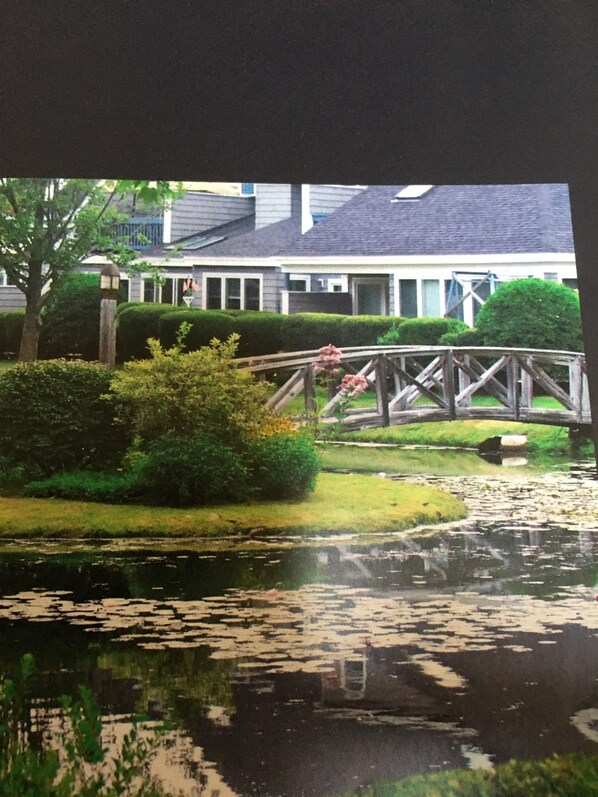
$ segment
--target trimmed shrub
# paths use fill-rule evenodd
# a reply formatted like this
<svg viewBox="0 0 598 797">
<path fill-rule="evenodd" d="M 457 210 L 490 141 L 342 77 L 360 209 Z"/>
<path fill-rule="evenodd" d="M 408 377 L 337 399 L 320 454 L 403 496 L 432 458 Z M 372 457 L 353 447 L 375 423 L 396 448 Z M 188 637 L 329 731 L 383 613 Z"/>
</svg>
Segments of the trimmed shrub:
<svg viewBox="0 0 598 797">
<path fill-rule="evenodd" d="M 192 436 L 166 435 L 154 441 L 147 449 L 148 455 L 139 468 L 139 486 L 146 500 L 162 505 L 175 506 L 202 505 L 220 502 L 239 502 L 247 500 L 253 491 L 249 483 L 249 471 L 236 452 L 209 434 L 200 432 Z"/>
<path fill-rule="evenodd" d="M 281 314 L 255 311 L 250 311 L 238 315 L 234 320 L 234 331 L 240 335 L 237 357 L 246 357 L 279 353 L 283 348 L 282 327 L 285 316 Z"/>
<path fill-rule="evenodd" d="M 56 471 L 90 467 L 99 469 L 108 468 L 118 464 L 129 442 L 124 408 L 120 407 L 123 422 L 117 422 L 114 417 L 115 407 L 103 397 L 110 389 L 112 372 L 98 365 L 84 362 L 40 361 L 20 364 L 0 374 L 0 454 L 16 465 L 22 466 L 30 476 L 48 475 Z"/>
<path fill-rule="evenodd" d="M 417 345 L 421 346 L 438 345 L 441 337 L 448 332 L 464 332 L 470 329 L 463 321 L 451 318 L 413 318 L 404 320 L 400 325 L 394 327 L 378 339 L 378 344 L 394 345 Z"/>
<path fill-rule="evenodd" d="M 540 279 L 533 278 L 510 282 L 501 286 L 488 299 L 480 310 L 476 322 L 480 338 L 485 346 L 508 347 L 578 351 L 583 350 L 579 297 L 577 293 L 564 285 Z"/>
<path fill-rule="evenodd" d="M 438 344 L 457 347 L 478 346 L 482 345 L 479 333 L 477 329 L 468 329 L 462 332 L 448 332 L 441 336 Z"/>
<path fill-rule="evenodd" d="M 396 327 L 402 323 L 403 319 L 398 317 L 386 316 L 346 316 L 342 317 L 340 347 L 367 346 L 372 346 L 377 344 L 378 338 L 388 332 L 391 328 Z"/>
<path fill-rule="evenodd" d="M 299 313 L 285 316 L 282 326 L 283 351 L 304 351 L 318 349 L 329 344 L 340 345 L 342 335 L 341 326 L 343 321 L 348 316 L 320 313 Z"/>
<path fill-rule="evenodd" d="M 310 437 L 305 434 L 288 433 L 272 435 L 253 441 L 249 447 L 247 454 L 253 476 L 252 482 L 259 488 L 261 497 L 278 500 L 288 499 L 293 500 L 301 500 L 313 489 L 320 469 L 320 460 Z"/>
<path fill-rule="evenodd" d="M 65 473 L 58 473 L 46 479 L 31 482 L 25 486 L 23 493 L 28 496 L 42 498 L 56 498 L 79 501 L 90 501 L 121 504 L 130 502 L 139 497 L 140 492 L 138 474 L 133 471 L 118 474 L 112 473 L 102 473 L 87 471 L 72 471 Z"/>
<path fill-rule="evenodd" d="M 172 311 L 172 305 L 152 303 L 132 303 L 117 314 L 117 357 L 120 363 L 133 359 L 146 359 L 150 356 L 147 342 L 149 338 L 158 338 L 159 332 L 158 324 L 161 316 Z"/>
<path fill-rule="evenodd" d="M 190 324 L 188 333 L 185 338 L 185 347 L 187 351 L 194 351 L 208 345 L 212 339 L 225 340 L 233 333 L 236 320 L 220 311 L 202 310 L 180 310 L 169 312 L 161 317 L 158 324 L 158 338 L 163 347 L 170 348 L 176 344 L 178 333 L 182 323 Z"/>
<path fill-rule="evenodd" d="M 25 310 L 17 311 L 0 313 L 0 353 L 5 356 L 7 352 L 16 355 L 19 351 L 25 316 Z"/>
<path fill-rule="evenodd" d="M 99 332 L 101 299 L 100 274 L 70 274 L 52 290 L 43 311 L 43 325 L 41 331 L 39 348 L 40 358 L 53 359 L 67 356 L 72 353 L 80 353 L 85 360 L 97 360 L 99 355 Z"/>
</svg>

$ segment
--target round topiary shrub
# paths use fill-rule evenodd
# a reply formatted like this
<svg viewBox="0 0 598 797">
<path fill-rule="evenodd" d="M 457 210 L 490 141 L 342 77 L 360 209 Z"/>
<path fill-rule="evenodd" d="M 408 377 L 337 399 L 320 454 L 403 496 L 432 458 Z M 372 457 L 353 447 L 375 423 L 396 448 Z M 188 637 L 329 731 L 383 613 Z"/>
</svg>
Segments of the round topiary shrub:
<svg viewBox="0 0 598 797">
<path fill-rule="evenodd" d="M 208 346 L 212 339 L 225 340 L 233 333 L 236 319 L 222 312 L 213 310 L 173 310 L 160 318 L 158 326 L 158 338 L 162 346 L 168 349 L 175 345 L 177 341 L 177 336 L 182 323 L 189 323 L 189 329 L 185 339 L 185 350 L 194 352 L 204 346 Z"/>
<path fill-rule="evenodd" d="M 534 278 L 505 283 L 488 299 L 480 310 L 476 322 L 481 341 L 486 346 L 581 351 L 583 347 L 579 298 L 576 292 L 561 284 Z"/>
<path fill-rule="evenodd" d="M 313 489 L 320 469 L 320 461 L 310 436 L 292 433 L 273 435 L 257 439 L 249 446 L 248 459 L 253 476 L 253 482 L 259 490 L 261 497 L 278 500 L 288 499 L 301 500 Z"/>
<path fill-rule="evenodd" d="M 96 364 L 57 360 L 20 364 L 0 374 L 0 454 L 16 465 L 21 466 L 32 476 L 44 476 L 58 471 L 79 468 L 94 468 L 100 470 L 118 465 L 129 443 L 128 425 L 125 421 L 117 422 L 115 418 L 115 405 L 103 397 L 109 392 L 113 375 L 111 371 Z"/>
<path fill-rule="evenodd" d="M 321 313 L 297 313 L 285 316 L 282 326 L 283 351 L 309 351 L 318 349 L 329 344 L 339 345 L 342 336 L 341 323 L 347 316 Z"/>
<path fill-rule="evenodd" d="M 363 315 L 361 316 L 346 316 L 342 318 L 341 327 L 341 339 L 340 344 L 341 348 L 346 347 L 369 346 L 376 345 L 378 338 L 386 333 L 392 328 L 397 327 L 402 323 L 403 319 L 399 317 L 385 316 L 371 316 Z"/>
<path fill-rule="evenodd" d="M 248 499 L 253 491 L 249 483 L 249 470 L 237 453 L 209 434 L 200 432 L 192 436 L 165 435 L 151 443 L 147 450 L 147 456 L 138 469 L 138 488 L 145 499 L 160 505 L 177 506 L 202 505 L 220 502 L 240 502 Z"/>
<path fill-rule="evenodd" d="M 159 332 L 159 321 L 162 315 L 172 312 L 172 305 L 155 303 L 130 303 L 121 311 L 117 313 L 117 358 L 119 362 L 126 362 L 133 359 L 147 359 L 150 355 L 147 340 L 151 338 L 158 338 Z"/>
</svg>

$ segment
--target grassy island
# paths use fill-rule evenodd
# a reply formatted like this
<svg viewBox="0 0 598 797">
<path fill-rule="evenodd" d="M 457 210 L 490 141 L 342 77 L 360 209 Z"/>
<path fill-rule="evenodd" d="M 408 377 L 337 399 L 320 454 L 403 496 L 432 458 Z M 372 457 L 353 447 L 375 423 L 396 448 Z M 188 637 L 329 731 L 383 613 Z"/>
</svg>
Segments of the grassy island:
<svg viewBox="0 0 598 797">
<path fill-rule="evenodd" d="M 466 507 L 462 502 L 446 492 L 430 487 L 395 482 L 370 476 L 329 474 L 325 472 L 319 476 L 315 491 L 301 502 L 262 502 L 193 508 L 152 507 L 137 505 L 113 505 L 85 502 L 15 497 L 0 497 L 0 539 L 65 539 L 136 538 L 197 539 L 266 534 L 270 533 L 311 535 L 331 533 L 346 533 L 396 532 L 423 524 L 453 521 L 467 516 Z"/>
</svg>

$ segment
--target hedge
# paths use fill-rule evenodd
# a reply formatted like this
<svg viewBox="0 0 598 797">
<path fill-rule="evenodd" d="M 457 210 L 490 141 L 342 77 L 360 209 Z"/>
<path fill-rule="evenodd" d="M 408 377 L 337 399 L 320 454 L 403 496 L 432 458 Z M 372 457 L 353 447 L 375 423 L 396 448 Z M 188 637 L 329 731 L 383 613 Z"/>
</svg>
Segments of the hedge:
<svg viewBox="0 0 598 797">
<path fill-rule="evenodd" d="M 282 326 L 283 351 L 306 351 L 318 349 L 329 344 L 340 346 L 342 335 L 342 323 L 347 316 L 333 314 L 315 313 L 299 313 L 285 316 Z"/>
<path fill-rule="evenodd" d="M 482 345 L 480 336 L 478 330 L 474 328 L 459 332 L 448 332 L 441 336 L 439 341 L 440 345 L 444 345 L 458 347 L 465 347 L 480 346 Z"/>
<path fill-rule="evenodd" d="M 158 337 L 163 347 L 169 348 L 175 345 L 178 332 L 182 323 L 186 322 L 190 324 L 190 330 L 185 339 L 185 350 L 194 351 L 209 344 L 212 339 L 216 338 L 222 341 L 227 340 L 234 330 L 236 319 L 219 311 L 203 310 L 181 310 L 171 311 L 160 317 L 158 324 Z"/>
<path fill-rule="evenodd" d="M 382 335 L 378 340 L 379 344 L 416 345 L 424 346 L 431 345 L 439 345 L 440 338 L 448 332 L 464 332 L 470 329 L 463 321 L 451 318 L 414 318 L 405 320 L 399 325 L 390 330 L 386 335 Z"/>
<path fill-rule="evenodd" d="M 234 331 L 239 333 L 240 337 L 238 357 L 244 357 L 259 355 L 275 354 L 283 350 L 282 326 L 286 316 L 275 313 L 251 311 L 237 315 L 234 319 Z"/>
<path fill-rule="evenodd" d="M 4 356 L 8 353 L 17 354 L 19 350 L 24 322 L 25 316 L 25 310 L 20 311 L 6 312 L 0 313 L 0 353 Z"/>
<path fill-rule="evenodd" d="M 99 334 L 101 301 L 100 274 L 73 273 L 67 276 L 64 280 L 54 287 L 42 312 L 43 320 L 39 344 L 39 356 L 43 359 L 51 359 L 65 357 L 73 353 L 78 353 L 86 360 L 97 360 L 99 355 Z"/>
<path fill-rule="evenodd" d="M 152 303 L 138 303 L 129 305 L 120 312 L 117 317 L 117 359 L 122 362 L 132 359 L 148 359 L 147 339 L 151 337 L 159 338 L 159 321 L 161 316 L 172 311 L 172 305 Z"/>
<path fill-rule="evenodd" d="M 379 337 L 389 331 L 392 327 L 400 325 L 404 319 L 399 317 L 385 316 L 343 316 L 341 323 L 341 338 L 340 343 L 341 347 L 370 346 L 376 345 Z"/>
<path fill-rule="evenodd" d="M 0 455 L 16 466 L 21 466 L 33 477 L 49 475 L 60 470 L 91 467 L 99 469 L 118 465 L 129 442 L 128 423 L 115 421 L 115 406 L 102 396 L 109 393 L 113 372 L 97 364 L 56 360 L 22 363 L 0 373 Z"/>
</svg>

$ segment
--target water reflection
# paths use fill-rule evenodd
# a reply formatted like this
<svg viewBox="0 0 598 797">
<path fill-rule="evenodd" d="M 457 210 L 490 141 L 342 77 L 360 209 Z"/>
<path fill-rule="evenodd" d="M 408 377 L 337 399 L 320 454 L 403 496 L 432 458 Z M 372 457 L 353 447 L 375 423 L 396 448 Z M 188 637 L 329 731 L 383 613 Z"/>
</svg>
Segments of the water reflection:
<svg viewBox="0 0 598 797">
<path fill-rule="evenodd" d="M 576 750 L 596 752 L 598 691 L 595 662 L 598 658 L 598 530 L 593 507 L 598 485 L 589 475 L 580 471 L 525 479 L 445 478 L 439 483 L 464 497 L 472 509 L 470 519 L 439 534 L 414 536 L 372 546 L 346 544 L 309 549 L 208 554 L 78 553 L 44 556 L 22 552 L 0 556 L 0 669 L 9 670 L 24 651 L 32 651 L 43 667 L 35 696 L 49 707 L 78 683 L 88 683 L 116 724 L 136 710 L 157 718 L 172 715 L 180 729 L 171 742 L 171 758 L 190 763 L 186 775 L 206 793 L 273 795 L 318 795 L 339 793 L 376 779 L 457 766 L 484 766 L 515 756 L 537 757 Z"/>
</svg>

